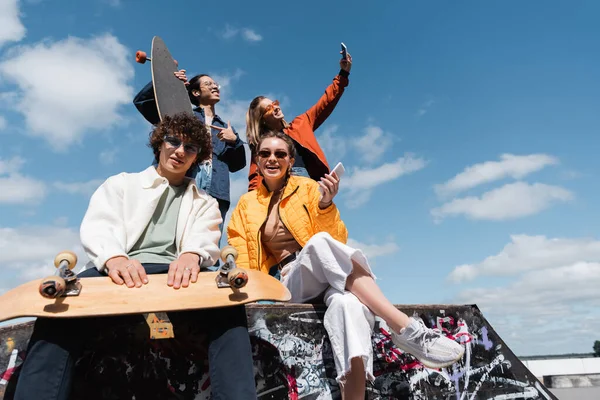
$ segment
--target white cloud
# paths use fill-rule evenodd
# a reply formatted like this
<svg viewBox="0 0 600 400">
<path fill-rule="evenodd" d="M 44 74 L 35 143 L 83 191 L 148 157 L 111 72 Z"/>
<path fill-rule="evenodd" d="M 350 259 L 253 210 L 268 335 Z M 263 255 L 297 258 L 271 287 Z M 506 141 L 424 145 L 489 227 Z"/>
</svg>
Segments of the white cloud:
<svg viewBox="0 0 600 400">
<path fill-rule="evenodd" d="M 237 68 L 233 74 L 224 74 L 212 73 L 208 74 L 213 78 L 213 80 L 219 84 L 221 88 L 221 93 L 224 90 L 230 89 L 231 84 L 239 80 L 245 73 L 242 69 Z M 251 102 L 248 102 L 248 106 L 249 104 Z"/>
<path fill-rule="evenodd" d="M 70 228 L 55 226 L 30 226 L 17 228 L 5 227 L 0 227 L 0 278 L 2 279 L 4 288 L 11 288 L 32 279 L 41 279 L 48 275 L 53 274 L 55 270 L 53 262 L 54 258 L 60 251 L 67 250 L 74 251 L 79 257 L 77 270 L 84 265 L 88 260 L 81 247 L 78 231 Z"/>
<path fill-rule="evenodd" d="M 507 276 L 530 270 L 549 268 L 555 268 L 566 265 L 572 265 L 578 262 L 600 262 L 600 241 L 591 239 L 548 238 L 544 236 L 512 235 L 511 240 L 498 254 L 488 257 L 479 263 L 457 266 L 449 276 L 450 281 L 461 282 L 472 280 L 479 276 Z"/>
<path fill-rule="evenodd" d="M 18 100 L 13 107 L 24 115 L 30 135 L 46 139 L 55 150 L 66 151 L 69 145 L 80 141 L 83 136 L 91 132 L 108 129 L 123 122 L 123 117 L 119 109 L 123 105 L 129 107 L 133 96 L 133 89 L 128 83 L 133 77 L 134 73 L 129 50 L 119 42 L 117 38 L 109 34 L 87 39 L 70 37 L 61 41 L 47 41 L 15 48 L 0 65 L 0 77 L 18 86 Z"/>
<path fill-rule="evenodd" d="M 364 135 L 356 139 L 352 139 L 352 143 L 360 155 L 361 158 L 364 162 L 372 164 L 378 162 L 387 149 L 391 146 L 393 139 L 392 135 L 383 131 L 383 129 L 377 126 L 369 125 L 364 130 Z"/>
<path fill-rule="evenodd" d="M 574 197 L 573 193 L 561 187 L 539 183 L 529 184 L 522 182 L 515 182 L 484 193 L 480 198 L 474 196 L 455 199 L 431 210 L 431 214 L 437 222 L 441 222 L 445 217 L 463 215 L 471 219 L 480 220 L 492 220 L 496 221 L 520 218 L 538 213 L 548 208 L 555 203 L 571 201 Z"/>
<path fill-rule="evenodd" d="M 6 160 L 0 159 L 0 204 L 24 204 L 39 203 L 46 196 L 47 190 L 45 182 L 25 176 L 19 173 L 19 172 L 26 161 L 20 157 L 16 156 Z"/>
<path fill-rule="evenodd" d="M 242 34 L 243 38 L 247 41 L 254 42 L 260 41 L 264 38 L 262 36 L 251 29 L 246 28 L 242 30 Z"/>
<path fill-rule="evenodd" d="M 20 19 L 20 11 L 18 5 L 18 0 L 2 0 L 0 3 L 0 47 L 9 42 L 17 42 L 24 38 L 26 33 L 26 30 Z"/>
<path fill-rule="evenodd" d="M 11 204 L 38 203 L 45 198 L 47 191 L 45 184 L 41 181 L 18 174 L 14 174 L 7 177 L 0 177 L 0 204 Z"/>
<path fill-rule="evenodd" d="M 0 115 L 0 131 L 5 130 L 7 126 L 7 122 L 6 118 Z"/>
<path fill-rule="evenodd" d="M 262 41 L 263 37 L 258 33 L 254 30 L 249 28 L 238 28 L 234 27 L 229 24 L 225 24 L 225 29 L 221 33 L 221 37 L 224 39 L 232 39 L 238 36 L 238 35 L 242 37 L 245 41 L 251 42 L 255 42 Z"/>
<path fill-rule="evenodd" d="M 572 352 L 589 352 L 600 327 L 600 300 L 597 288 L 600 277 L 600 240 L 585 238 L 549 238 L 545 236 L 513 235 L 510 242 L 497 254 L 486 258 L 478 263 L 456 267 L 449 276 L 450 280 L 463 283 L 478 276 L 504 276 L 509 283 L 500 286 L 470 287 L 460 292 L 453 301 L 460 303 L 476 303 L 482 310 L 487 318 L 512 349 L 519 355 L 532 354 L 552 354 Z"/>
<path fill-rule="evenodd" d="M 505 286 L 468 289 L 461 292 L 455 300 L 460 303 L 476 303 L 482 310 L 486 317 L 515 353 L 519 355 L 538 354 L 556 354 L 572 352 L 589 352 L 600 328 L 600 320 L 598 290 L 598 283 L 600 279 L 600 263 L 577 262 L 569 265 L 528 272 L 516 280 Z"/>
<path fill-rule="evenodd" d="M 225 29 L 222 33 L 222 37 L 225 39 L 230 39 L 234 37 L 239 33 L 239 29 L 237 29 L 228 24 L 226 24 Z"/>
<path fill-rule="evenodd" d="M 444 196 L 453 195 L 480 185 L 509 177 L 516 179 L 521 179 L 530 174 L 540 170 L 550 165 L 555 165 L 559 163 L 558 159 L 552 156 L 544 154 L 533 154 L 521 156 L 510 154 L 504 154 L 500 156 L 500 161 L 490 161 L 470 166 L 445 183 L 433 186 L 435 191 L 439 196 Z"/>
<path fill-rule="evenodd" d="M 22 166 L 25 164 L 25 160 L 18 156 L 16 156 L 6 160 L 0 159 L 0 175 L 8 175 L 16 173 L 21 170 Z"/>
<path fill-rule="evenodd" d="M 415 157 L 411 154 L 406 154 L 392 163 L 386 163 L 374 168 L 357 168 L 340 179 L 340 190 L 347 192 L 346 198 L 348 207 L 352 208 L 356 208 L 366 203 L 370 198 L 373 189 L 378 186 L 396 179 L 404 175 L 412 173 L 424 168 L 427 162 L 421 158 Z"/>
<path fill-rule="evenodd" d="M 89 197 L 93 194 L 104 181 L 103 179 L 94 179 L 87 182 L 71 182 L 73 183 L 56 182 L 53 184 L 54 188 L 61 192 L 65 192 L 71 194 L 80 194 Z"/>
<path fill-rule="evenodd" d="M 349 237 L 347 244 L 351 247 L 362 250 L 369 259 L 389 255 L 396 253 L 400 250 L 400 247 L 394 242 L 389 241 L 381 244 L 368 244 L 360 242 Z"/>
<path fill-rule="evenodd" d="M 340 184 L 346 188 L 353 191 L 360 191 L 364 189 L 371 189 L 382 184 L 395 179 L 401 176 L 415 172 L 425 167 L 426 161 L 423 159 L 407 153 L 392 163 L 386 163 L 372 169 L 366 168 L 358 168 L 354 170 L 352 174 L 345 179 L 345 184 Z"/>
<path fill-rule="evenodd" d="M 317 140 L 324 152 L 329 162 L 335 164 L 343 159 L 347 151 L 347 140 L 340 135 L 335 134 L 338 132 L 339 126 L 335 124 L 331 124 L 324 128 L 319 129 L 319 133 L 317 137 Z"/>
</svg>

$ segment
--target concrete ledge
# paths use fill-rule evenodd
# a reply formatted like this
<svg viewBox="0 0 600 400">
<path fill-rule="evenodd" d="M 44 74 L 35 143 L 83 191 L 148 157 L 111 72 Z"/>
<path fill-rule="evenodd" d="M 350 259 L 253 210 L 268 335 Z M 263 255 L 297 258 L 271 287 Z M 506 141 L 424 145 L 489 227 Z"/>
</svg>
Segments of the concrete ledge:
<svg viewBox="0 0 600 400">
<path fill-rule="evenodd" d="M 449 399 L 466 398 L 557 399 L 535 377 L 506 346 L 475 305 L 408 305 L 397 307 L 408 314 L 422 318 L 426 325 L 440 329 L 447 336 L 462 343 L 466 347 L 465 357 L 450 368 L 435 370 L 425 368 L 411 356 L 397 349 L 392 343 L 385 323 L 378 319 L 372 337 L 376 381 L 368 388 L 368 399 Z M 206 351 L 201 324 L 191 322 L 184 329 L 185 335 L 176 334 L 174 339 L 150 340 L 148 326 L 141 316 L 129 316 L 112 323 L 94 337 L 90 337 L 83 355 L 77 362 L 73 398 L 91 400 L 104 398 L 135 399 L 191 398 L 208 400 L 210 391 L 205 355 Z M 256 387 L 260 399 L 340 399 L 330 345 L 322 321 L 325 308 L 321 305 L 258 305 L 247 306 L 248 321 L 254 355 Z M 0 329 L 0 371 L 5 379 L 0 386 L 0 395 L 10 399 L 32 330 L 32 322 Z"/>
</svg>

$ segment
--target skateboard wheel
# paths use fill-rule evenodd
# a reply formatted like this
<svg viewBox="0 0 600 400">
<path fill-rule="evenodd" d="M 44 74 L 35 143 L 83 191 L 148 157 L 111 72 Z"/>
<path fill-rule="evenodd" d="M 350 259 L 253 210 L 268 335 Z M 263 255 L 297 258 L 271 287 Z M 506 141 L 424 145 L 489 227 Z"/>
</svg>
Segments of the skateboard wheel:
<svg viewBox="0 0 600 400">
<path fill-rule="evenodd" d="M 42 280 L 39 288 L 39 292 L 42 296 L 46 298 L 53 299 L 61 296 L 65 292 L 66 288 L 66 284 L 63 278 L 56 276 L 49 276 Z"/>
<path fill-rule="evenodd" d="M 73 269 L 75 266 L 77 262 L 77 258 L 76 254 L 70 251 L 64 251 L 62 252 L 61 252 L 55 257 L 54 262 L 55 267 L 59 268 L 61 261 L 66 261 L 69 269 Z"/>
<path fill-rule="evenodd" d="M 142 64 L 144 64 L 147 60 L 147 56 L 146 52 L 138 50 L 136 53 L 136 62 Z"/>
<path fill-rule="evenodd" d="M 230 246 L 228 245 L 223 248 L 221 252 L 221 259 L 225 262 L 227 262 L 227 256 L 232 255 L 235 261 L 236 258 L 237 260 L 238 253 L 236 249 L 232 246 Z"/>
<path fill-rule="evenodd" d="M 229 283 L 231 287 L 238 289 L 242 288 L 246 285 L 248 281 L 248 277 L 247 273 L 243 270 L 239 268 L 235 268 L 235 269 L 229 272 L 227 278 Z"/>
</svg>

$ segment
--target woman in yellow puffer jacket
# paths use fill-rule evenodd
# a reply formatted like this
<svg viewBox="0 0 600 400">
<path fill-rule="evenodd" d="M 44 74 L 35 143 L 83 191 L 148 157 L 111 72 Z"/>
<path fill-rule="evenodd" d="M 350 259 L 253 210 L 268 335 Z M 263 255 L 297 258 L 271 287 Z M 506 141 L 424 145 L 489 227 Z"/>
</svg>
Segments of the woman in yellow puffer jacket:
<svg viewBox="0 0 600 400">
<path fill-rule="evenodd" d="M 368 262 L 363 253 L 346 245 L 347 231 L 333 200 L 338 191 L 339 180 L 335 174 L 327 174 L 318 182 L 300 176 L 290 176 L 290 169 L 294 162 L 294 143 L 282 132 L 268 132 L 261 137 L 258 144 L 256 162 L 264 183 L 259 188 L 243 195 L 233 213 L 227 230 L 229 243 L 238 250 L 238 267 L 260 270 L 277 277 L 290 290 L 293 302 L 303 303 L 322 295 L 327 308 L 323 321 L 332 346 L 338 376 L 337 380 L 342 387 L 344 399 L 364 399 L 366 379 L 374 380 L 371 335 L 375 315 L 384 319 L 392 331 L 391 336 L 396 346 L 411 354 L 428 367 L 439 368 L 450 365 L 462 357 L 464 349 L 461 345 L 426 327 L 422 321 L 410 318 L 392 305 L 378 287 Z"/>
</svg>

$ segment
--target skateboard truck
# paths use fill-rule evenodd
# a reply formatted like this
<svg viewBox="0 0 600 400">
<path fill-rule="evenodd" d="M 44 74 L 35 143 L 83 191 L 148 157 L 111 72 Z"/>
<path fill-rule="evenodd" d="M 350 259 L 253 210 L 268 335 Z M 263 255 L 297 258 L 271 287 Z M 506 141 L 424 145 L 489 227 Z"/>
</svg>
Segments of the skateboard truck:
<svg viewBox="0 0 600 400">
<path fill-rule="evenodd" d="M 77 257 L 75 253 L 69 251 L 65 251 L 60 253 L 55 257 L 54 264 L 57 269 L 55 274 L 47 277 L 42 280 L 39 288 L 39 292 L 43 297 L 51 299 L 68 296 L 76 296 L 80 294 L 82 287 L 77 276 L 72 270 L 75 266 L 77 262 Z"/>
<path fill-rule="evenodd" d="M 243 269 L 237 268 L 235 261 L 238 255 L 238 254 L 235 248 L 231 246 L 225 246 L 221 252 L 221 258 L 224 263 L 220 268 L 215 279 L 218 288 L 224 288 L 229 287 L 235 289 L 239 289 L 245 286 L 248 281 L 248 274 Z"/>
</svg>

